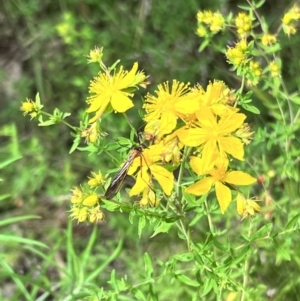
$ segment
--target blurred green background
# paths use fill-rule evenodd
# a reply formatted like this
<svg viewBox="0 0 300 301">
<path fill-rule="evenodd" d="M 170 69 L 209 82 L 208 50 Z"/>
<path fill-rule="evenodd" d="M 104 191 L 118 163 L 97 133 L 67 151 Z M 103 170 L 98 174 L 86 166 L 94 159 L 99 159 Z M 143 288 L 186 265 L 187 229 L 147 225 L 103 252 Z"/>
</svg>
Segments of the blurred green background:
<svg viewBox="0 0 300 301">
<path fill-rule="evenodd" d="M 198 50 L 201 40 L 195 33 L 197 24 L 196 15 L 199 9 L 218 10 L 225 14 L 238 11 L 238 4 L 246 4 L 246 1 L 215 0 L 158 1 L 82 0 L 51 1 L 23 0 L 7 1 L 3 0 L 0 5 L 0 162 L 15 161 L 1 170 L 0 195 L 6 196 L 0 203 L 0 216 L 5 217 L 35 214 L 42 216 L 41 220 L 22 224 L 13 228 L 4 228 L 3 233 L 13 232 L 25 237 L 35 238 L 54 246 L 64 243 L 58 238 L 63 233 L 67 223 L 68 197 L 71 187 L 85 180 L 92 170 L 105 170 L 112 166 L 108 159 L 95 155 L 87 157 L 83 152 L 68 153 L 73 141 L 68 128 L 62 125 L 40 128 L 19 110 L 21 103 L 27 97 L 34 98 L 38 91 L 47 111 L 52 111 L 56 107 L 73 115 L 67 120 L 74 125 L 85 109 L 89 82 L 97 73 L 97 67 L 86 63 L 89 51 L 95 47 L 104 47 L 104 60 L 108 66 L 118 59 L 125 68 L 130 68 L 135 60 L 150 78 L 151 84 L 148 91 L 153 91 L 158 83 L 174 79 L 194 84 L 199 83 L 205 87 L 210 80 L 221 79 L 232 89 L 239 87 L 237 79 L 229 73 L 224 55 L 207 47 L 201 54 Z M 122 237 L 125 241 L 122 256 L 129 258 L 120 260 L 120 269 L 131 275 L 133 267 L 128 264 L 130 256 L 141 254 L 146 250 L 164 256 L 174 247 L 171 236 L 149 240 L 147 233 L 141 241 L 136 240 L 137 225 L 129 226 L 127 215 L 110 214 L 107 224 L 100 225 L 101 243 L 98 247 L 99 253 L 110 252 Z M 282 43 L 283 74 L 292 91 L 298 83 L 294 80 L 298 71 L 297 66 L 289 58 L 299 61 L 297 45 L 299 38 L 291 42 L 286 38 Z M 271 27 L 277 28 L 281 16 L 293 1 L 266 1 L 259 14 L 264 15 Z M 256 92 L 253 99 L 262 112 L 260 116 L 248 115 L 255 128 L 274 121 L 269 97 Z M 33 262 L 27 259 L 25 251 L 0 247 L 2 252 L 11 252 L 11 263 L 25 273 L 32 268 Z M 121 135 L 129 138 L 129 128 L 123 120 L 115 116 L 107 120 L 112 139 Z M 74 228 L 75 245 L 83 246 L 91 230 L 91 226 L 81 225 Z M 220 34 L 217 38 L 227 45 L 233 45 L 234 40 L 227 35 Z M 138 117 L 129 112 L 131 120 L 137 127 L 141 125 Z M 267 172 L 266 166 L 256 166 L 256 172 L 261 173 Z M 256 149 L 259 157 L 265 146 L 258 145 Z M 144 91 L 140 90 L 135 102 L 139 103 Z M 185 246 L 177 245 L 177 250 Z"/>
</svg>

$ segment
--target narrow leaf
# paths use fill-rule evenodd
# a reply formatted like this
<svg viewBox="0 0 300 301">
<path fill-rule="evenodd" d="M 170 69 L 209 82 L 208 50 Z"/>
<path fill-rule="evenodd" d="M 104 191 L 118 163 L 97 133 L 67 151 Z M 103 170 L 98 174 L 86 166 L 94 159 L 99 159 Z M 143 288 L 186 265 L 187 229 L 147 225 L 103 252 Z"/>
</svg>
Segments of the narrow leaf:
<svg viewBox="0 0 300 301">
<path fill-rule="evenodd" d="M 142 232 L 142 231 L 145 226 L 146 222 L 145 216 L 141 216 L 139 220 L 138 229 L 138 235 L 140 239 Z"/>
<path fill-rule="evenodd" d="M 148 278 L 151 278 L 153 275 L 153 268 L 151 259 L 149 255 L 147 254 L 149 253 L 145 253 L 144 255 L 145 269 L 146 274 Z"/>
<path fill-rule="evenodd" d="M 197 287 L 201 286 L 200 285 L 198 282 L 193 280 L 187 276 L 185 275 L 180 274 L 176 275 L 176 278 L 180 281 L 190 286 Z"/>
</svg>

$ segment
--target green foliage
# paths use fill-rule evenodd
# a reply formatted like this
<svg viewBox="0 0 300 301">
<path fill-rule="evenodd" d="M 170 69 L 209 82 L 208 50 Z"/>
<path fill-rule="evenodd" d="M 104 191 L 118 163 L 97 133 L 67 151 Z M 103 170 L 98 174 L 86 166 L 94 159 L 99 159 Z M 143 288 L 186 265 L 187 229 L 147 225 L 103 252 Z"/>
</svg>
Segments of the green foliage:
<svg viewBox="0 0 300 301">
<path fill-rule="evenodd" d="M 18 90 L 6 102 L 0 113 L 3 124 L 0 130 L 1 147 L 0 166 L 1 173 L 0 192 L 1 233 L 0 238 L 0 299 L 7 300 L 264 300 L 299 300 L 299 269 L 300 255 L 297 245 L 300 227 L 299 200 L 299 111 L 299 35 L 285 36 L 278 28 L 283 14 L 292 7 L 288 3 L 260 1 L 239 3 L 242 10 L 260 18 L 255 21 L 251 38 L 255 41 L 248 48 L 248 62 L 255 60 L 264 61 L 262 79 L 252 86 L 246 84 L 249 79 L 253 84 L 257 78 L 246 68 L 240 66 L 230 70 L 223 55 L 235 42 L 229 29 L 200 38 L 195 37 L 196 15 L 198 9 L 229 11 L 227 22 L 232 22 L 237 14 L 237 5 L 224 2 L 203 4 L 199 9 L 197 1 L 180 2 L 166 1 L 153 3 L 151 8 L 148 2 L 96 1 L 70 1 L 45 3 L 31 0 L 2 3 L 12 28 L 16 28 L 16 39 L 27 51 L 26 72 L 15 86 Z M 246 111 L 254 132 L 254 139 L 246 150 L 245 161 L 238 167 L 256 175 L 258 183 L 251 189 L 263 211 L 251 218 L 240 220 L 232 208 L 223 215 L 211 194 L 198 197 L 185 193 L 183 187 L 177 187 L 187 204 L 181 208 L 177 199 L 171 198 L 160 207 L 140 207 L 125 191 L 134 183 L 128 178 L 117 200 L 102 200 L 101 209 L 106 210 L 106 222 L 95 226 L 66 222 L 71 188 L 87 179 L 91 170 L 115 173 L 128 155 L 128 147 L 135 145 L 133 128 L 141 126 L 136 112 L 119 118 L 116 114 L 107 114 L 97 131 L 110 134 L 97 143 L 84 143 L 81 134 L 89 125 L 85 102 L 88 83 L 98 70 L 91 64 L 86 67 L 86 56 L 95 45 L 104 46 L 106 60 L 111 63 L 121 57 L 123 66 L 131 66 L 137 59 L 141 68 L 151 75 L 152 90 L 156 83 L 173 78 L 194 83 L 199 82 L 199 73 L 203 84 L 214 78 L 225 79 L 227 85 L 237 90 L 238 105 Z M 26 95 L 35 95 L 38 89 L 42 102 L 37 118 L 40 127 L 30 127 L 18 110 Z M 267 32 L 277 32 L 278 43 L 264 49 L 260 45 L 259 28 Z M 271 78 L 266 67 L 270 56 L 278 57 L 281 77 Z M 197 181 L 185 163 L 179 177 L 190 176 L 186 186 Z M 137 103 L 143 94 L 139 90 L 136 99 Z M 200 56 L 194 52 L 199 44 Z M 34 103 L 41 105 L 38 95 Z"/>
</svg>

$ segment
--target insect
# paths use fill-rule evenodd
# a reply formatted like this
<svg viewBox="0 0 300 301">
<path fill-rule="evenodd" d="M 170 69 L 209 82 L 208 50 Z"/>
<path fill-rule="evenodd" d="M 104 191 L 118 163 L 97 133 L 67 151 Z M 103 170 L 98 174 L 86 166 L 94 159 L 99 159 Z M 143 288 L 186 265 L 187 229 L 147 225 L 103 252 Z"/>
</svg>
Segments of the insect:
<svg viewBox="0 0 300 301">
<path fill-rule="evenodd" d="M 119 191 L 131 165 L 135 158 L 141 156 L 144 148 L 144 146 L 140 145 L 139 145 L 132 150 L 129 156 L 120 170 L 115 176 L 105 192 L 104 197 L 105 199 L 109 200 L 113 198 L 118 192 Z"/>
</svg>

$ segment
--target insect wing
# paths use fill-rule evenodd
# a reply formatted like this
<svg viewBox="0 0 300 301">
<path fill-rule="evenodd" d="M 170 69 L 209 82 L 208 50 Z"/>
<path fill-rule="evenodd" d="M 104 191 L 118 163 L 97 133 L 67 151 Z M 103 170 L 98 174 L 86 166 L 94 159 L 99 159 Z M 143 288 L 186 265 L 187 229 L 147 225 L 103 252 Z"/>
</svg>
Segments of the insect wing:
<svg viewBox="0 0 300 301">
<path fill-rule="evenodd" d="M 134 159 L 139 156 L 142 152 L 143 147 L 136 147 L 132 152 L 129 157 L 125 162 L 120 171 L 116 174 L 111 183 L 107 189 L 105 193 L 104 198 L 108 200 L 112 199 L 118 192 L 120 189 L 128 172 L 128 170 Z"/>
</svg>

